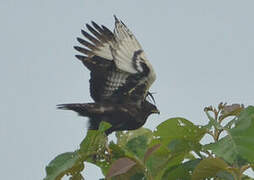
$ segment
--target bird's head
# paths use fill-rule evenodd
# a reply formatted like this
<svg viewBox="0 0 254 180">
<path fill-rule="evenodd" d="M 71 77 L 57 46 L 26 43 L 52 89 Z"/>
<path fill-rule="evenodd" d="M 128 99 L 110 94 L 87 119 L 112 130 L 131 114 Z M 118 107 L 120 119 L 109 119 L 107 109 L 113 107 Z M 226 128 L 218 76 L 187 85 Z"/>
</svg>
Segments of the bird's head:
<svg viewBox="0 0 254 180">
<path fill-rule="evenodd" d="M 146 100 L 144 102 L 143 100 L 142 106 L 144 113 L 147 117 L 152 114 L 155 113 L 156 114 L 160 114 L 160 112 L 157 107 L 153 104 Z"/>
</svg>

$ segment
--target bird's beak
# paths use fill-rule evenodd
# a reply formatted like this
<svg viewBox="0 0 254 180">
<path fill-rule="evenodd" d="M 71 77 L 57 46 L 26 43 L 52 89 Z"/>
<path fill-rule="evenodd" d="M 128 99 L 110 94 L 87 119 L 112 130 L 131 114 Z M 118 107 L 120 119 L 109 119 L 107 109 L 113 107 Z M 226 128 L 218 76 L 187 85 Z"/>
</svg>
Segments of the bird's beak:
<svg viewBox="0 0 254 180">
<path fill-rule="evenodd" d="M 152 111 L 152 113 L 159 114 L 160 114 L 160 111 L 157 109 L 156 109 Z"/>
</svg>

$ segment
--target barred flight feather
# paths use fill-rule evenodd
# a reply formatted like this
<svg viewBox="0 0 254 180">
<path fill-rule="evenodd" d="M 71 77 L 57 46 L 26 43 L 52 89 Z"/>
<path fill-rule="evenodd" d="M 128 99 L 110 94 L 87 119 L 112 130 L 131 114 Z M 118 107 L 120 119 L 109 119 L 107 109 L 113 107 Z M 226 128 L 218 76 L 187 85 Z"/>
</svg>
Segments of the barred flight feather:
<svg viewBox="0 0 254 180">
<path fill-rule="evenodd" d="M 79 55 L 77 56 L 83 63 L 88 68 L 92 71 L 91 64 L 95 64 L 94 67 L 97 65 L 99 60 L 103 59 L 104 62 L 111 63 L 111 68 L 102 70 L 103 75 L 94 77 L 93 77 L 91 73 L 91 82 L 94 82 L 91 91 L 100 91 L 100 97 L 93 99 L 101 99 L 101 100 L 109 98 L 115 93 L 117 93 L 121 95 L 120 91 L 122 92 L 122 96 L 126 96 L 126 93 L 132 94 L 130 92 L 136 89 L 134 88 L 144 84 L 144 88 L 142 96 L 140 94 L 141 100 L 146 97 L 148 89 L 154 81 L 156 77 L 155 73 L 152 66 L 147 59 L 143 50 L 141 46 L 135 37 L 132 33 L 123 22 L 119 20 L 115 15 L 115 27 L 113 32 L 104 26 L 101 26 L 96 23 L 92 21 L 91 24 L 93 25 L 86 24 L 86 27 L 91 34 L 83 30 L 81 31 L 84 36 L 87 40 L 77 38 L 78 42 L 84 46 L 85 48 L 75 46 L 74 48 L 81 53 L 85 55 L 84 57 Z M 102 81 L 102 80 L 106 82 L 101 82 L 101 85 L 99 85 L 93 81 Z M 89 59 L 94 63 L 88 63 Z M 91 94 L 97 94 L 98 97 L 98 93 L 91 92 Z M 95 67 L 94 71 L 98 71 Z M 106 76 L 100 79 L 102 76 Z M 128 78 L 128 83 L 126 83 Z M 85 59 L 86 56 L 88 59 Z"/>
</svg>

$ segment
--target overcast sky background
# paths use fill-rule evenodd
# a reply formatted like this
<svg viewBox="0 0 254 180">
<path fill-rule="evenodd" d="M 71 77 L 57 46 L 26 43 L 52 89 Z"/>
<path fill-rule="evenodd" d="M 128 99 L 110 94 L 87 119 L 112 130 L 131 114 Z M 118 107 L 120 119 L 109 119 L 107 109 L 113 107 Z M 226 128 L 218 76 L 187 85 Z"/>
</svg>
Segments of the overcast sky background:
<svg viewBox="0 0 254 180">
<path fill-rule="evenodd" d="M 80 30 L 84 24 L 93 20 L 112 29 L 114 23 L 113 14 L 117 15 L 130 28 L 142 45 L 157 74 L 157 79 L 150 90 L 155 93 L 156 101 L 162 115 L 152 115 L 144 126 L 153 129 L 167 118 L 179 116 L 187 118 L 196 124 L 206 124 L 207 120 L 203 112 L 204 107 L 210 105 L 216 105 L 221 101 L 231 103 L 241 103 L 247 105 L 254 105 L 254 22 L 254 0 L 239 1 L 235 0 L 170 0 L 166 1 L 130 0 L 78 0 L 74 1 L 52 0 L 0 0 L 0 20 L 1 24 L 0 43 L 0 79 L 1 85 L 0 102 L 0 140 L 1 144 L 0 153 L 1 179 L 10 180 L 16 179 L 23 180 L 35 180 L 45 178 L 45 166 L 60 153 L 76 150 L 86 133 L 86 120 L 71 112 L 56 110 L 55 104 L 77 102 L 91 102 L 88 86 L 89 72 L 74 56 L 76 53 L 71 46 L 77 45 L 75 38 L 80 35 Z M 99 169 L 94 166 L 86 166 L 84 175 L 88 180 L 97 179 L 102 176 Z"/>
</svg>

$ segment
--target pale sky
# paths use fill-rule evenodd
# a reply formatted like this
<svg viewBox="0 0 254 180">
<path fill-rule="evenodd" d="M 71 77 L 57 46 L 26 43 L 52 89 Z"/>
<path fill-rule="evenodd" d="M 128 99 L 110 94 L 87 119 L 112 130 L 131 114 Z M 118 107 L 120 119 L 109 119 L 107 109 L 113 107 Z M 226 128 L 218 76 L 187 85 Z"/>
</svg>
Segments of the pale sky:
<svg viewBox="0 0 254 180">
<path fill-rule="evenodd" d="M 206 124 L 207 120 L 203 112 L 204 107 L 210 105 L 216 105 L 222 101 L 230 103 L 241 103 L 247 105 L 254 105 L 254 22 L 254 0 L 239 1 L 233 0 L 170 0 L 166 1 L 130 0 L 126 1 L 112 0 L 79 0 L 75 1 L 45 0 L 1 0 L 0 5 L 0 20 L 1 24 L 0 43 L 0 66 L 1 98 L 0 111 L 1 115 L 0 126 L 0 158 L 1 179 L 10 180 L 16 179 L 23 180 L 33 180 L 45 178 L 45 166 L 60 153 L 76 150 L 85 135 L 87 120 L 71 112 L 56 110 L 55 104 L 77 102 L 88 102 L 92 101 L 89 94 L 89 71 L 74 57 L 76 53 L 72 47 L 78 44 L 75 40 L 84 24 L 93 20 L 99 24 L 103 24 L 112 29 L 114 23 L 113 14 L 115 14 L 130 28 L 142 45 L 157 74 L 157 79 L 150 90 L 155 93 L 156 103 L 162 115 L 152 115 L 144 126 L 153 129 L 167 118 L 179 116 L 184 117 L 196 124 Z M 100 170 L 87 164 L 84 175 L 88 180 L 98 179 L 102 177 Z"/>
</svg>

